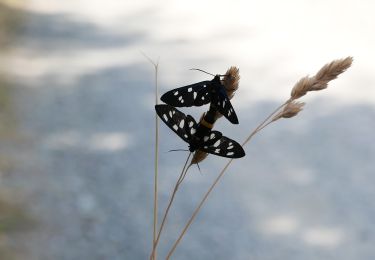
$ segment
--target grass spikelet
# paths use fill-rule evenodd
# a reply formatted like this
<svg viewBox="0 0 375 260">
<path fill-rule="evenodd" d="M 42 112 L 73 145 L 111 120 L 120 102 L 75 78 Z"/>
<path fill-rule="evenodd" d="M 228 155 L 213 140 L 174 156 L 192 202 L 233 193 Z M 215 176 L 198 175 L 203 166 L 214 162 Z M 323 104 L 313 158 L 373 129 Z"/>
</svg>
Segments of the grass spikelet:
<svg viewBox="0 0 375 260">
<path fill-rule="evenodd" d="M 291 92 L 291 98 L 292 100 L 297 99 L 305 95 L 310 89 L 313 84 L 313 83 L 310 77 L 306 76 L 302 78 L 294 85 L 294 86 Z"/>
<path fill-rule="evenodd" d="M 225 74 L 224 78 L 222 81 L 223 84 L 226 90 L 227 94 L 230 100 L 234 95 L 236 90 L 238 89 L 239 85 L 240 76 L 239 73 L 239 68 L 235 67 L 236 66 L 231 66 L 227 71 Z"/>
<path fill-rule="evenodd" d="M 342 73 L 351 66 L 353 59 L 351 56 L 344 59 L 335 60 L 330 63 L 323 66 L 315 76 L 311 77 L 306 76 L 299 80 L 294 86 L 291 92 L 291 97 L 273 111 L 253 130 L 245 140 L 241 146 L 245 146 L 252 138 L 256 134 L 272 123 L 281 118 L 290 118 L 295 116 L 302 110 L 305 103 L 294 101 L 297 99 L 305 95 L 309 91 L 315 91 L 324 89 L 328 86 L 328 82 L 336 78 L 340 74 Z M 232 158 L 223 168 L 203 197 L 193 212 L 191 216 L 182 230 L 179 236 L 171 248 L 166 258 L 169 259 L 182 239 L 188 229 L 194 220 L 200 210 L 206 201 L 211 192 L 226 172 L 233 161 Z"/>
<path fill-rule="evenodd" d="M 208 155 L 209 154 L 201 150 L 198 150 L 194 152 L 192 159 L 190 163 L 191 164 L 197 164 L 204 160 Z"/>
<path fill-rule="evenodd" d="M 303 96 L 310 91 L 317 91 L 322 90 L 328 87 L 329 81 L 336 79 L 338 75 L 346 71 L 351 65 L 353 61 L 353 58 L 349 56 L 349 57 L 342 59 L 335 60 L 323 66 L 318 72 L 315 76 L 311 77 L 306 76 L 298 81 L 293 88 L 291 92 L 291 100 L 297 99 Z"/>
<path fill-rule="evenodd" d="M 340 74 L 346 71 L 351 65 L 353 61 L 353 57 L 346 57 L 348 58 L 335 60 L 330 63 L 323 66 L 313 78 L 314 84 L 311 86 L 310 91 L 316 91 L 324 89 L 328 86 L 328 82 L 337 78 L 339 74 Z"/>
<path fill-rule="evenodd" d="M 282 110 L 277 114 L 273 117 L 272 121 L 275 121 L 281 118 L 290 118 L 296 116 L 299 112 L 303 110 L 303 106 L 306 104 L 303 102 L 293 101 L 291 102 L 286 104 Z"/>
</svg>

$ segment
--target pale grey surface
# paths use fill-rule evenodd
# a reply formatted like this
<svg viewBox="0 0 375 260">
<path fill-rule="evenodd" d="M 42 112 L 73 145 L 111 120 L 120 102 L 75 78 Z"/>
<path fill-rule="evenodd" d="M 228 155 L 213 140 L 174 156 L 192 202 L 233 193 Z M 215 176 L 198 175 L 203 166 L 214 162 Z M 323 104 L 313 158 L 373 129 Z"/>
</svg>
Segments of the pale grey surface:
<svg viewBox="0 0 375 260">
<path fill-rule="evenodd" d="M 26 247 L 31 259 L 147 259 L 151 244 L 154 124 L 152 69 L 148 63 L 125 66 L 113 66 L 82 75 L 69 84 L 62 84 L 50 75 L 36 83 L 16 78 L 12 93 L 17 121 L 17 129 L 23 141 L 9 144 L 12 148 L 6 151 L 16 157 L 17 165 L 10 175 L 3 178 L 1 185 L 18 189 L 28 204 L 28 209 L 39 223 L 34 231 L 20 237 L 19 247 Z M 375 140 L 374 127 L 375 109 L 368 105 L 332 104 L 321 92 L 321 98 L 307 104 L 306 109 L 296 118 L 279 122 L 267 129 L 246 148 L 247 156 L 235 162 L 229 169 L 228 174 L 213 193 L 175 253 L 175 259 L 372 259 L 375 255 L 375 200 Z M 72 20 L 68 17 L 31 13 L 30 21 L 22 33 L 19 44 L 39 52 L 64 52 L 89 46 L 103 48 L 133 44 L 146 36 L 130 34 L 128 38 L 100 30 L 93 25 Z M 200 197 L 226 160 L 211 156 L 201 164 L 202 174 L 194 167 L 177 196 L 159 252 L 161 256 L 165 254 Z M 184 143 L 161 123 L 160 156 L 160 202 L 164 205 L 186 155 L 182 153 L 164 153 L 170 149 L 187 147 Z M 241 142 L 260 120 L 278 104 L 271 101 L 244 105 L 236 109 L 241 124 L 236 127 L 221 119 L 216 129 Z M 198 115 L 203 108 L 190 108 L 183 111 Z M 163 90 L 179 86 L 177 82 L 175 86 L 163 86 Z"/>
</svg>

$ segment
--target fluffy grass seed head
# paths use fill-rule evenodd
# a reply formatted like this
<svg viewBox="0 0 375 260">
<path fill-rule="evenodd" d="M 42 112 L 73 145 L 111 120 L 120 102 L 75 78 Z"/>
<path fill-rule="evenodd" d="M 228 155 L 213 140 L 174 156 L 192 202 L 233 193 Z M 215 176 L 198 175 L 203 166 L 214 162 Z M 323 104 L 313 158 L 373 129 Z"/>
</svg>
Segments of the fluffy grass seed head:
<svg viewBox="0 0 375 260">
<path fill-rule="evenodd" d="M 304 96 L 307 92 L 312 91 L 317 91 L 322 90 L 328 87 L 328 82 L 337 78 L 339 74 L 345 72 L 351 65 L 353 61 L 353 57 L 347 57 L 347 58 L 335 60 L 323 66 L 318 72 L 315 76 L 311 77 L 306 76 L 301 79 L 296 83 L 291 92 L 291 99 L 294 100 Z"/>
<path fill-rule="evenodd" d="M 339 74 L 340 74 L 346 71 L 351 65 L 353 61 L 353 57 L 346 57 L 348 58 L 335 60 L 330 63 L 323 66 L 313 78 L 314 83 L 311 87 L 310 91 L 318 91 L 327 88 L 328 84 L 328 82 L 337 78 Z"/>
<path fill-rule="evenodd" d="M 273 117 L 272 121 L 275 121 L 281 118 L 290 118 L 296 116 L 299 112 L 303 110 L 303 106 L 306 104 L 303 102 L 294 101 L 290 102 L 277 114 Z"/>
</svg>

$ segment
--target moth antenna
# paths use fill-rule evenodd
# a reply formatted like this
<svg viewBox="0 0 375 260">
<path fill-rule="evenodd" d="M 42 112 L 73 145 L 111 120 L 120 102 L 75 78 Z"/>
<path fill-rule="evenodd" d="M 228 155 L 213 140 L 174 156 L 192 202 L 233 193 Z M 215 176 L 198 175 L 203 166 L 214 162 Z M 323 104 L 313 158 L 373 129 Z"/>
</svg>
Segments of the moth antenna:
<svg viewBox="0 0 375 260">
<path fill-rule="evenodd" d="M 168 152 L 181 151 L 190 151 L 186 149 L 171 149 L 173 150 L 169 150 Z"/>
<path fill-rule="evenodd" d="M 189 70 L 195 70 L 208 74 L 212 76 L 216 76 L 213 74 L 200 69 L 194 68 L 193 68 Z"/>
</svg>

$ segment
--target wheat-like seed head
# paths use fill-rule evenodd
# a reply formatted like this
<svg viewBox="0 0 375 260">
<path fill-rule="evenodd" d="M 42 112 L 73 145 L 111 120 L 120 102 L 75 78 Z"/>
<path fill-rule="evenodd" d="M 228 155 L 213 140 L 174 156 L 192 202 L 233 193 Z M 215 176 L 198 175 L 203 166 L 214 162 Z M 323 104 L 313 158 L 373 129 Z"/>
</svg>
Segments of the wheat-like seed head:
<svg viewBox="0 0 375 260">
<path fill-rule="evenodd" d="M 344 59 L 335 60 L 330 63 L 323 66 L 313 78 L 314 82 L 314 83 L 311 87 L 310 91 L 316 91 L 324 89 L 328 86 L 328 82 L 338 77 L 338 75 L 346 71 L 351 65 L 353 61 L 353 57 L 348 57 Z"/>
<path fill-rule="evenodd" d="M 298 81 L 293 88 L 291 92 L 291 99 L 294 100 L 299 98 L 305 95 L 309 91 L 318 91 L 324 89 L 328 87 L 328 82 L 337 78 L 339 74 L 345 72 L 351 65 L 353 61 L 353 57 L 346 57 L 348 58 L 335 60 L 323 66 L 318 72 L 315 76 L 311 77 L 306 76 Z"/>
<path fill-rule="evenodd" d="M 208 155 L 209 154 L 205 152 L 200 150 L 196 150 L 194 153 L 191 161 L 190 164 L 195 164 L 199 163 L 205 159 Z"/>
<path fill-rule="evenodd" d="M 227 94 L 230 100 L 232 98 L 236 90 L 238 89 L 239 85 L 240 76 L 239 73 L 239 68 L 235 67 L 236 66 L 231 66 L 227 71 L 225 74 L 224 78 L 222 81 L 223 84 L 226 90 Z"/>
<path fill-rule="evenodd" d="M 294 101 L 287 103 L 281 111 L 273 117 L 272 121 L 275 121 L 281 118 L 290 118 L 296 116 L 299 112 L 303 110 L 303 106 L 306 104 L 303 102 Z"/>
<path fill-rule="evenodd" d="M 294 99 L 292 100 L 299 98 L 303 96 L 308 92 L 311 87 L 311 86 L 313 83 L 310 77 L 306 76 L 302 78 L 294 85 L 294 86 L 291 92 L 291 99 Z"/>
</svg>

